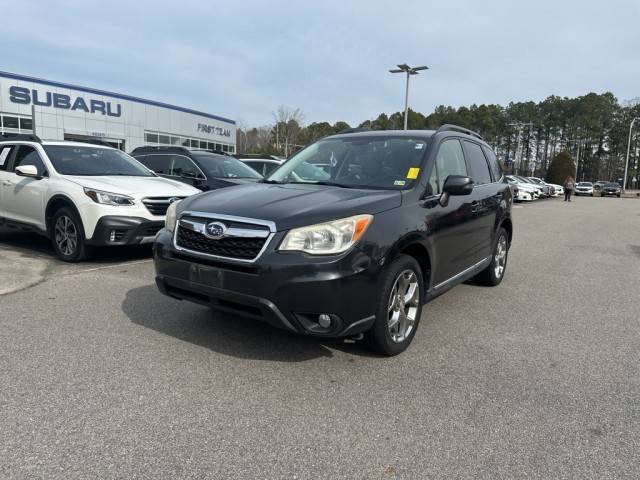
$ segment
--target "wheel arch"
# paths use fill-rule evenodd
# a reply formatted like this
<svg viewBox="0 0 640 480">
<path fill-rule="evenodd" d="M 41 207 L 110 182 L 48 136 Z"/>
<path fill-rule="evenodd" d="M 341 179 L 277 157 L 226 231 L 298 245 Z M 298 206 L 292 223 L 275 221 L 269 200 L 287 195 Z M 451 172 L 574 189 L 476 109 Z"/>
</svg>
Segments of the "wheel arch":
<svg viewBox="0 0 640 480">
<path fill-rule="evenodd" d="M 73 202 L 68 196 L 61 194 L 56 194 L 50 198 L 45 209 L 45 222 L 48 235 L 51 234 L 52 222 L 53 217 L 58 210 L 65 207 L 73 210 L 82 223 L 82 218 L 77 208 Z"/>
<path fill-rule="evenodd" d="M 414 237 L 410 237 L 401 240 L 392 247 L 387 256 L 390 261 L 402 254 L 410 256 L 416 260 L 420 266 L 424 284 L 424 291 L 427 292 L 432 283 L 432 255 L 422 239 Z"/>
<path fill-rule="evenodd" d="M 507 232 L 508 238 L 509 247 L 511 245 L 513 237 L 513 225 L 511 220 L 512 219 L 508 217 L 503 220 L 499 226 L 498 231 L 500 228 L 504 228 Z"/>
</svg>

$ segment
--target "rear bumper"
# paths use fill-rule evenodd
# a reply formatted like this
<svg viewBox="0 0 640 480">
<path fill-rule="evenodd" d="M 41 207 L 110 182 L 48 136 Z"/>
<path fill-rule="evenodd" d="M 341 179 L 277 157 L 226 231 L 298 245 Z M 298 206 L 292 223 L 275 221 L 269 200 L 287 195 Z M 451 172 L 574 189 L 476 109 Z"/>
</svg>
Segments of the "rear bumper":
<svg viewBox="0 0 640 480">
<path fill-rule="evenodd" d="M 164 221 L 153 221 L 146 219 L 137 217 L 115 216 L 103 216 L 98 220 L 91 239 L 87 239 L 86 244 L 96 246 L 121 245 L 131 245 L 147 243 L 152 243 L 156 235 L 164 226 Z"/>
<path fill-rule="evenodd" d="M 177 252 L 172 246 L 171 238 L 166 230 L 161 230 L 154 244 L 154 260 L 156 272 L 156 284 L 161 292 L 173 298 L 199 303 L 224 312 L 250 317 L 290 331 L 320 337 L 343 337 L 367 331 L 373 325 L 378 287 L 378 272 L 380 267 L 362 252 L 356 249 L 341 257 L 311 258 L 307 255 L 295 253 L 285 254 L 274 251 L 266 251 L 255 264 L 235 264 L 230 262 L 208 261 Z M 332 325 L 327 329 L 319 328 L 317 321 L 320 314 L 330 315 Z"/>
</svg>

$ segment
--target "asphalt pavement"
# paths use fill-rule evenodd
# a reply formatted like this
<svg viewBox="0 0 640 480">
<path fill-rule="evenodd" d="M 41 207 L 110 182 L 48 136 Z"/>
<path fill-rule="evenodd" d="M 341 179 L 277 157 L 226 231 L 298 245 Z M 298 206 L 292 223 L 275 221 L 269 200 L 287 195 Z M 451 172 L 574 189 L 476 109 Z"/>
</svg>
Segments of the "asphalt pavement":
<svg viewBox="0 0 640 480">
<path fill-rule="evenodd" d="M 47 243 L 28 234 L 0 233 L 1 273 L 22 271 L 22 263 L 36 269 L 38 280 L 17 285 L 0 298 L 0 478 L 213 478 L 217 479 L 640 478 L 640 200 L 581 197 L 568 204 L 556 198 L 514 208 L 515 235 L 504 282 L 494 289 L 465 283 L 426 305 L 416 338 L 405 354 L 392 358 L 378 358 L 357 345 L 308 339 L 249 320 L 211 313 L 207 308 L 166 298 L 156 292 L 148 250 L 103 252 L 90 264 L 69 265 L 54 261 Z"/>
</svg>

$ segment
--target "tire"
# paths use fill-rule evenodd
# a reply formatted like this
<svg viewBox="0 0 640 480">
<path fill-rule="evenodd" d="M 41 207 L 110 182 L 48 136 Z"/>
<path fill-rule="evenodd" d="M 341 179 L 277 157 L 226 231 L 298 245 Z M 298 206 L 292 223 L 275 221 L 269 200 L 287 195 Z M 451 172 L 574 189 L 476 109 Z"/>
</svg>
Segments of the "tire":
<svg viewBox="0 0 640 480">
<path fill-rule="evenodd" d="M 382 355 L 393 356 L 403 352 L 412 342 L 419 323 L 425 296 L 424 282 L 420 265 L 412 256 L 400 255 L 387 267 L 383 275 L 376 311 L 376 317 L 374 325 L 365 335 L 365 341 L 370 349 Z M 413 293 L 407 302 L 407 297 L 412 289 Z M 399 288 L 403 293 L 397 294 Z M 394 321 L 394 325 L 389 325 Z"/>
<path fill-rule="evenodd" d="M 66 262 L 78 262 L 87 258 L 89 252 L 85 242 L 84 228 L 80 219 L 75 211 L 68 207 L 64 207 L 57 210 L 52 219 L 50 236 L 54 250 L 59 259 Z"/>
<path fill-rule="evenodd" d="M 616 195 L 618 196 L 616 197 L 621 198 L 621 195 L 619 194 Z"/>
<path fill-rule="evenodd" d="M 499 285 L 504 277 L 507 265 L 509 245 L 508 234 L 504 228 L 500 228 L 492 253 L 490 264 L 481 272 L 475 277 L 476 281 L 482 285 L 491 286 L 495 286 Z"/>
</svg>

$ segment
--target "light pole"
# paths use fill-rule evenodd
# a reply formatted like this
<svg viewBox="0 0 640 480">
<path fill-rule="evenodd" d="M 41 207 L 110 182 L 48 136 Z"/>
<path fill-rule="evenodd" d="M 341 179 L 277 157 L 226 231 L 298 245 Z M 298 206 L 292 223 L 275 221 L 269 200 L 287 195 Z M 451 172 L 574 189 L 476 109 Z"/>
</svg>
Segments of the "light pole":
<svg viewBox="0 0 640 480">
<path fill-rule="evenodd" d="M 628 167 L 630 152 L 631 137 L 632 133 L 633 126 L 636 120 L 638 120 L 638 117 L 634 117 L 631 122 L 629 130 L 628 145 L 626 157 L 625 167 L 624 174 L 623 182 L 622 191 L 625 192 L 627 179 Z"/>
<path fill-rule="evenodd" d="M 406 73 L 405 105 L 404 114 L 404 130 L 407 130 L 408 120 L 408 106 L 409 84 L 409 79 L 411 75 L 416 75 L 422 70 L 426 70 L 429 68 L 426 66 L 411 67 L 406 64 L 399 64 L 397 69 L 392 69 L 388 71 L 391 73 Z"/>
<path fill-rule="evenodd" d="M 578 146 L 577 153 L 576 163 L 575 176 L 574 178 L 577 183 L 578 179 L 578 168 L 580 157 L 580 150 L 582 143 L 586 140 L 584 139 L 568 139 L 567 142 L 572 143 L 577 143 Z M 583 178 L 584 176 L 584 169 L 583 171 Z"/>
</svg>

